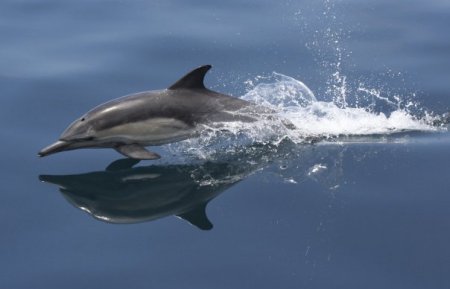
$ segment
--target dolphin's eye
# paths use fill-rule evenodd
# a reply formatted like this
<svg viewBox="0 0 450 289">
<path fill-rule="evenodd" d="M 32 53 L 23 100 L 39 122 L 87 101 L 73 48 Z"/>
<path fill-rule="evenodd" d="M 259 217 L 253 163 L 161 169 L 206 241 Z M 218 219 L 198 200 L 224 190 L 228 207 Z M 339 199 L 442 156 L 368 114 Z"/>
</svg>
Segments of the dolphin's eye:
<svg viewBox="0 0 450 289">
<path fill-rule="evenodd" d="M 85 121 L 85 120 L 84 116 L 82 119 L 81 117 L 81 121 Z"/>
</svg>

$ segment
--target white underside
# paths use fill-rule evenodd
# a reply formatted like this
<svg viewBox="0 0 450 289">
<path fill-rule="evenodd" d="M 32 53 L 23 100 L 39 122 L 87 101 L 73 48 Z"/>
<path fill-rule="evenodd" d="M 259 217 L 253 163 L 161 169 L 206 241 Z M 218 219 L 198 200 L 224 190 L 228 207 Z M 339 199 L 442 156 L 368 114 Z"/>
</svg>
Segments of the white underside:
<svg viewBox="0 0 450 289">
<path fill-rule="evenodd" d="M 96 132 L 96 140 L 103 142 L 137 143 L 144 145 L 159 145 L 182 140 L 191 137 L 195 131 L 193 128 L 182 121 L 171 118 L 154 118 L 146 120 L 124 124 Z"/>
</svg>

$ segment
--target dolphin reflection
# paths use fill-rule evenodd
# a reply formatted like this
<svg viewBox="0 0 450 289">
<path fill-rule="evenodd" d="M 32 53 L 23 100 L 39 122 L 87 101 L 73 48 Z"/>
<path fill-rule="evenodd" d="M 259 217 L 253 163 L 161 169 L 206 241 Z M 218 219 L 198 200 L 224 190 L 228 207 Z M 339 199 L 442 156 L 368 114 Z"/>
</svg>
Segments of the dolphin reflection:
<svg viewBox="0 0 450 289">
<path fill-rule="evenodd" d="M 72 204 L 99 220 L 111 223 L 133 223 L 150 221 L 173 215 L 180 217 L 195 226 L 203 230 L 209 230 L 213 227 L 205 212 L 206 205 L 217 196 L 256 170 L 260 166 L 250 165 L 243 165 L 239 162 L 218 163 L 208 162 L 200 164 L 162 165 L 155 165 L 140 167 L 132 167 L 140 161 L 131 159 L 120 159 L 110 164 L 106 170 L 72 175 L 40 175 L 39 180 L 57 185 L 65 198 Z"/>
</svg>

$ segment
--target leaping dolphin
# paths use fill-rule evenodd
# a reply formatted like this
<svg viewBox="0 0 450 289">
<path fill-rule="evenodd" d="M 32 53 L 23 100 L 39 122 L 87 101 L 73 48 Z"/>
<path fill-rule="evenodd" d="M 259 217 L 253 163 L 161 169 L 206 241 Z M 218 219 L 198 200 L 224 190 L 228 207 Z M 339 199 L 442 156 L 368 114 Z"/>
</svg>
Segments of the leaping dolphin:
<svg viewBox="0 0 450 289">
<path fill-rule="evenodd" d="M 82 148 L 112 148 L 129 158 L 151 160 L 161 158 L 158 154 L 147 150 L 144 146 L 160 145 L 183 140 L 198 135 L 203 125 L 218 122 L 238 121 L 249 122 L 255 121 L 261 114 L 270 113 L 267 109 L 255 105 L 246 101 L 207 89 L 204 85 L 204 76 L 212 65 L 205 65 L 193 70 L 166 89 L 142 92 L 125 96 L 99 105 L 76 120 L 63 132 L 58 141 L 41 150 L 38 155 L 43 157 L 54 153 Z"/>
</svg>

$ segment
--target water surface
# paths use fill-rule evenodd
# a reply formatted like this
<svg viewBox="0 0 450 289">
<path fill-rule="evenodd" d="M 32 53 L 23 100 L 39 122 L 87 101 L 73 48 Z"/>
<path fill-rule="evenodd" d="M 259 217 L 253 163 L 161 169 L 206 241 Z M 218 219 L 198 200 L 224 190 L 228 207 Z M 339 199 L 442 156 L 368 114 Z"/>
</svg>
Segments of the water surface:
<svg viewBox="0 0 450 289">
<path fill-rule="evenodd" d="M 450 138 L 444 116 L 450 109 L 450 38 L 446 37 L 450 21 L 450 5 L 445 1 L 260 1 L 239 2 L 181 1 L 3 1 L 0 5 L 0 105 L 2 134 L 0 216 L 3 232 L 1 237 L 0 288 L 80 288 L 84 287 L 141 288 L 449 288 L 450 236 L 449 188 Z M 302 131 L 285 135 L 267 125 L 247 130 L 243 135 L 212 136 L 154 149 L 164 157 L 159 161 L 134 163 L 116 161 L 122 157 L 112 150 L 79 150 L 39 159 L 35 153 L 55 139 L 70 122 L 99 103 L 133 92 L 167 87 L 189 70 L 205 63 L 214 65 L 205 82 L 216 90 L 276 107 Z M 306 136 L 321 137 L 320 143 L 306 144 L 300 141 Z"/>
</svg>

